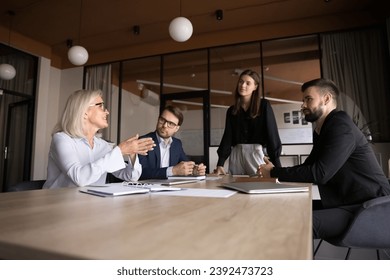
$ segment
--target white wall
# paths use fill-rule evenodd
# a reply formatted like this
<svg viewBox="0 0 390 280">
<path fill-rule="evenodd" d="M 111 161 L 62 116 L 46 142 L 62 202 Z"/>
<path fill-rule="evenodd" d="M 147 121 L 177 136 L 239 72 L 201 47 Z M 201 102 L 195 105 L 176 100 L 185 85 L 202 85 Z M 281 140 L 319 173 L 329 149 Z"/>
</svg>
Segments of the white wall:
<svg viewBox="0 0 390 280">
<path fill-rule="evenodd" d="M 51 139 L 51 133 L 58 120 L 67 100 L 68 96 L 76 90 L 82 88 L 83 68 L 81 67 L 64 70 L 60 70 L 50 66 L 50 60 L 44 58 L 40 58 L 38 73 L 39 80 L 37 86 L 37 102 L 33 146 L 32 175 L 33 180 L 45 179 L 47 172 L 48 155 Z"/>
<path fill-rule="evenodd" d="M 301 104 L 278 104 L 272 106 L 277 123 L 281 140 L 283 144 L 293 144 L 312 143 L 312 124 L 304 121 L 303 117 L 300 111 L 301 107 Z"/>
<path fill-rule="evenodd" d="M 50 87 L 50 81 L 51 77 L 58 80 L 59 71 L 54 71 L 52 76 L 50 75 L 46 75 L 46 73 L 50 73 L 50 60 L 44 58 L 40 58 L 38 70 L 39 74 L 39 79 L 37 85 L 36 111 L 35 114 L 35 123 L 33 141 L 32 170 L 32 179 L 37 180 L 46 178 L 47 154 L 48 150 L 47 147 L 49 140 L 49 126 L 53 117 L 56 113 L 56 104 L 59 102 L 52 102 L 51 98 L 55 99 L 59 94 L 57 89 L 54 93 Z M 45 73 L 45 75 L 41 75 L 41 73 Z"/>
<path fill-rule="evenodd" d="M 59 105 L 58 109 L 57 120 L 62 113 L 65 107 L 66 102 L 68 98 L 71 94 L 77 90 L 82 89 L 83 73 L 83 67 L 75 67 L 77 68 L 72 68 L 64 70 L 61 71 L 59 89 Z M 57 85 L 53 85 L 53 88 L 57 88 Z M 52 81 L 55 82 L 57 81 Z"/>
</svg>

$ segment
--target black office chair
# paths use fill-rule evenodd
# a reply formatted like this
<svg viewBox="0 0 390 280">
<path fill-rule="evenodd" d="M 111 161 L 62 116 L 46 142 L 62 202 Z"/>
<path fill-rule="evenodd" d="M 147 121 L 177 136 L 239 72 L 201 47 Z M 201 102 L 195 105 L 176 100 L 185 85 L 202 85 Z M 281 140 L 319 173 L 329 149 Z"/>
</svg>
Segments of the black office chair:
<svg viewBox="0 0 390 280">
<path fill-rule="evenodd" d="M 29 190 L 33 190 L 42 189 L 43 186 L 46 180 L 34 180 L 32 181 L 24 181 L 9 187 L 7 190 L 7 192 L 13 192 Z"/>
<path fill-rule="evenodd" d="M 390 249 L 390 196 L 383 196 L 368 201 L 363 204 L 356 214 L 348 229 L 340 236 L 336 238 L 324 239 L 331 244 L 336 246 L 349 248 L 348 249 L 345 259 L 349 258 L 350 253 L 352 248 L 359 248 L 376 249 L 377 259 L 380 259 L 379 249 Z M 314 254 L 314 256 L 322 242 L 321 240 L 316 249 Z"/>
</svg>

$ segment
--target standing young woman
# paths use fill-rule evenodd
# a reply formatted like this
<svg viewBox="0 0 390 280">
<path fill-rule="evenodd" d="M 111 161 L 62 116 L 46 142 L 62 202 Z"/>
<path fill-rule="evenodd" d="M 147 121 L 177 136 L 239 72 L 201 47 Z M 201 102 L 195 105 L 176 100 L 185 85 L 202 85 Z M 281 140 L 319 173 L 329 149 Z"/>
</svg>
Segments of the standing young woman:
<svg viewBox="0 0 390 280">
<path fill-rule="evenodd" d="M 265 154 L 275 166 L 281 166 L 279 157 L 281 152 L 282 146 L 278 131 L 274 114 L 269 101 L 260 97 L 260 76 L 254 71 L 249 69 L 244 71 L 240 74 L 235 92 L 235 104 L 229 107 L 226 114 L 226 121 L 224 133 L 217 152 L 218 156 L 217 166 L 213 173 L 222 174 L 226 174 L 223 166 L 227 158 L 229 158 L 229 173 L 233 175 L 244 175 L 255 176 L 259 165 L 265 162 L 263 159 Z"/>
</svg>

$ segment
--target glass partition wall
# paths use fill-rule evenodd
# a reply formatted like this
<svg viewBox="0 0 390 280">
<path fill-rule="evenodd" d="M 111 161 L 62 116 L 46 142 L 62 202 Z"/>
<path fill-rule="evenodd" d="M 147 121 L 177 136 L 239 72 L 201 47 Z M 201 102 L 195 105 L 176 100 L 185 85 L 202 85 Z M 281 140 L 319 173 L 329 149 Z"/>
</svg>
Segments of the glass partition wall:
<svg viewBox="0 0 390 280">
<path fill-rule="evenodd" d="M 162 100 L 161 105 L 163 107 L 169 103 L 180 108 L 184 117 L 183 123 L 175 136 L 182 140 L 183 148 L 190 160 L 208 165 L 209 127 L 209 118 L 207 117 L 209 109 L 209 94 L 208 90 L 209 86 L 208 71 L 208 54 L 207 50 L 196 51 L 167 55 L 163 56 Z"/>
<path fill-rule="evenodd" d="M 321 77 L 320 64 L 320 54 L 317 35 L 307 36 L 273 40 L 262 42 L 262 49 L 264 96 L 271 101 L 279 130 L 280 137 L 283 144 L 293 144 L 312 143 L 312 128 L 311 123 L 306 122 L 301 113 L 302 95 L 300 89 L 303 83 L 310 80 Z"/>
<path fill-rule="evenodd" d="M 129 60 L 111 64 L 111 82 L 112 86 L 110 115 L 111 121 L 111 142 L 119 142 L 138 133 L 142 135 L 155 130 L 157 119 L 161 109 L 168 104 L 178 106 L 184 113 L 184 122 L 176 136 L 183 141 L 183 147 L 187 155 L 196 162 L 204 162 L 208 167 L 208 172 L 212 172 L 215 167 L 217 158 L 216 151 L 224 132 L 226 109 L 234 103 L 234 94 L 239 74 L 246 69 L 256 70 L 262 77 L 262 95 L 271 101 L 281 134 L 283 144 L 311 143 L 311 125 L 304 122 L 300 114 L 301 95 L 299 86 L 307 80 L 320 77 L 319 51 L 317 35 L 235 45 Z"/>
<path fill-rule="evenodd" d="M 121 104 L 120 102 L 121 113 L 119 121 L 120 133 L 118 137 L 122 141 L 137 134 L 142 135 L 155 130 L 157 119 L 159 115 L 160 95 L 161 89 L 160 85 L 161 77 L 161 56 L 154 56 L 146 58 L 130 60 L 122 63 L 122 71 L 120 77 L 120 92 Z"/>
<path fill-rule="evenodd" d="M 251 69 L 261 74 L 260 67 L 260 42 L 255 43 L 245 44 L 223 47 L 214 48 L 210 50 L 210 95 L 211 102 L 210 106 L 211 110 L 210 114 L 211 122 L 211 129 L 210 133 L 211 139 L 211 146 L 218 146 L 222 137 L 225 125 L 225 118 L 227 109 L 234 104 L 234 94 L 239 76 L 245 69 Z"/>
</svg>

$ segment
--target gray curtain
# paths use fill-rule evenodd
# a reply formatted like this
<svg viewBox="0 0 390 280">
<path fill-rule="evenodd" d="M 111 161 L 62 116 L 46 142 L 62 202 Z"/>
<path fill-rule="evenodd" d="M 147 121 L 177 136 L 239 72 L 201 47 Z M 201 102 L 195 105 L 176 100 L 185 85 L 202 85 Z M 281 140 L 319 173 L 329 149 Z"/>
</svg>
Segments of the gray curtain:
<svg viewBox="0 0 390 280">
<path fill-rule="evenodd" d="M 111 64 L 106 65 L 92 66 L 86 68 L 86 89 L 95 90 L 100 89 L 103 93 L 103 98 L 106 107 L 111 113 L 112 109 L 112 94 L 111 71 Z M 102 137 L 106 140 L 112 142 L 111 135 L 112 118 L 108 118 L 109 127 L 102 130 Z"/>
<path fill-rule="evenodd" d="M 390 54 L 390 18 L 388 18 L 387 17 L 386 22 L 387 36 L 388 46 L 389 56 Z"/>
<path fill-rule="evenodd" d="M 342 93 L 338 101 L 340 110 L 345 110 L 364 133 L 375 142 L 379 142 L 390 141 L 390 132 L 389 107 L 390 101 L 389 94 L 387 60 L 388 58 L 385 35 L 382 29 L 378 28 L 372 28 L 364 30 L 326 34 L 321 34 L 322 67 L 323 77 L 333 80 L 339 87 Z"/>
</svg>

